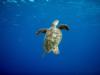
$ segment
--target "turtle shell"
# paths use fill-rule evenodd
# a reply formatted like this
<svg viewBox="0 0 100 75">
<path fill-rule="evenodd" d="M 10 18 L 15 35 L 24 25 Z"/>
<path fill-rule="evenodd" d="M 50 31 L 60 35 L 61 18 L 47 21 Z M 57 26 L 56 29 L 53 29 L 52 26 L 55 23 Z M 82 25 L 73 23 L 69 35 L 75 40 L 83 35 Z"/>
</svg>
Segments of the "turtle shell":
<svg viewBox="0 0 100 75">
<path fill-rule="evenodd" d="M 62 38 L 62 34 L 60 30 L 61 29 L 55 28 L 57 29 L 51 29 L 47 30 L 44 41 L 44 50 L 45 48 L 46 52 L 50 52 L 53 48 L 58 47 L 59 44 Z"/>
</svg>

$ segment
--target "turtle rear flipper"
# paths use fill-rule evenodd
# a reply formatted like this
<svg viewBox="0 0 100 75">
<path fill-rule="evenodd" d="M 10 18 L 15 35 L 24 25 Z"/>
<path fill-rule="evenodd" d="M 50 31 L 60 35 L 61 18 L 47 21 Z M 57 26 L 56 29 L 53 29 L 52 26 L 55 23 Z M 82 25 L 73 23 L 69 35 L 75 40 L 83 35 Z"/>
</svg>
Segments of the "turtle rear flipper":
<svg viewBox="0 0 100 75">
<path fill-rule="evenodd" d="M 46 39 L 45 38 L 44 45 L 44 49 L 46 53 L 47 53 L 51 52 L 52 46 L 51 41 Z"/>
<path fill-rule="evenodd" d="M 46 33 L 48 31 L 46 30 L 48 29 L 44 28 L 39 30 L 36 32 L 36 35 L 39 35 L 41 33 Z"/>
<path fill-rule="evenodd" d="M 60 54 L 59 53 L 59 48 L 58 47 L 54 47 L 53 49 L 53 53 L 56 55 Z"/>
</svg>

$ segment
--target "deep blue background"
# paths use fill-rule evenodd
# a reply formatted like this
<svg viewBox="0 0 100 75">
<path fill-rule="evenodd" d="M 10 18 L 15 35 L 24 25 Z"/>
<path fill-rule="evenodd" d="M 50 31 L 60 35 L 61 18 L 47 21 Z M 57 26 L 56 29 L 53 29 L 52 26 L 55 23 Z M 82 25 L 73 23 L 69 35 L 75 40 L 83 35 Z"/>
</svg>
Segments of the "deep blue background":
<svg viewBox="0 0 100 75">
<path fill-rule="evenodd" d="M 57 74 L 78 75 L 95 75 L 100 74 L 100 1 L 98 0 L 35 0 L 34 2 L 30 2 L 27 0 L 24 2 L 18 1 L 18 3 L 10 2 L 5 1 L 7 0 L 1 0 L 0 3 L 0 73 L 8 75 L 9 74 L 27 74 L 25 75 L 34 74 Z M 67 24 L 70 26 L 70 31 L 62 31 L 63 35 L 63 38 L 59 47 L 60 51 L 60 55 L 56 56 L 52 53 L 43 56 L 43 42 L 44 36 L 42 33 L 38 38 L 35 34 L 36 31 L 40 28 L 48 28 L 53 21 L 55 19 L 59 19 L 61 24 L 62 23 Z"/>
</svg>

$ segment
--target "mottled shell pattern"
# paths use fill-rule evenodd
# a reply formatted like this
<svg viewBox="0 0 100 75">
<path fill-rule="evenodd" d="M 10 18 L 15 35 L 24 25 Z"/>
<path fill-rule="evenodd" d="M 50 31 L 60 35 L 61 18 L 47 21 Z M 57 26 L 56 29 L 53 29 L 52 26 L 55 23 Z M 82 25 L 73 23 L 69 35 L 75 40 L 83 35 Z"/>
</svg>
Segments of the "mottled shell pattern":
<svg viewBox="0 0 100 75">
<path fill-rule="evenodd" d="M 62 31 L 61 33 L 60 29 L 56 28 L 57 23 L 58 25 L 58 20 L 55 20 L 50 28 L 47 30 L 44 41 L 44 47 L 45 51 L 49 53 L 51 51 L 53 51 L 54 54 L 59 54 L 59 50 L 58 46 L 62 38 Z"/>
</svg>

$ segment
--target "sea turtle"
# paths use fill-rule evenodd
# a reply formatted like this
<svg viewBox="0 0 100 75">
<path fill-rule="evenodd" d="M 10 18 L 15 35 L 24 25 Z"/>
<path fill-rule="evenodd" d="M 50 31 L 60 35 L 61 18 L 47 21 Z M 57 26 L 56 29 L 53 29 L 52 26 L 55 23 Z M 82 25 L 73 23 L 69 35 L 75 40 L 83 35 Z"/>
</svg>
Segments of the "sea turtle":
<svg viewBox="0 0 100 75">
<path fill-rule="evenodd" d="M 62 29 L 69 30 L 69 26 L 65 24 L 60 24 L 57 28 L 57 26 L 59 22 L 59 20 L 57 19 L 52 22 L 54 23 L 52 23 L 50 28 L 49 29 L 45 28 L 41 29 L 36 32 L 36 35 L 39 35 L 41 33 L 45 33 L 44 44 L 44 48 L 45 52 L 49 53 L 49 52 L 53 51 L 54 54 L 59 54 L 59 50 L 58 46 L 62 38 L 62 32 L 61 31 Z"/>
</svg>

